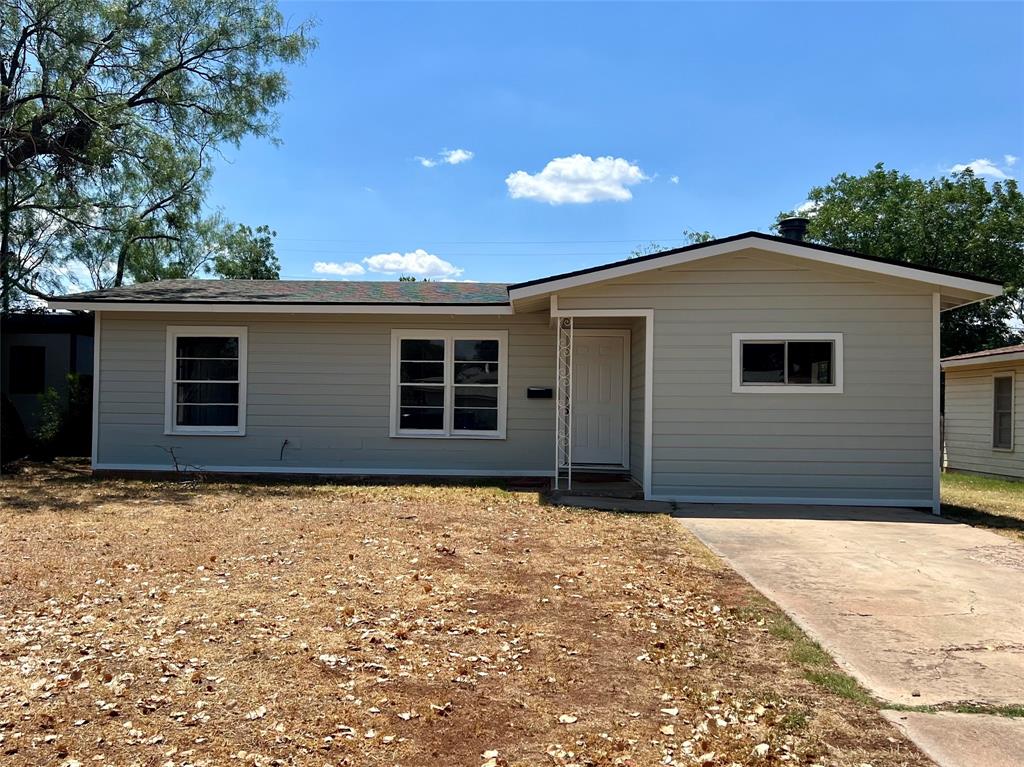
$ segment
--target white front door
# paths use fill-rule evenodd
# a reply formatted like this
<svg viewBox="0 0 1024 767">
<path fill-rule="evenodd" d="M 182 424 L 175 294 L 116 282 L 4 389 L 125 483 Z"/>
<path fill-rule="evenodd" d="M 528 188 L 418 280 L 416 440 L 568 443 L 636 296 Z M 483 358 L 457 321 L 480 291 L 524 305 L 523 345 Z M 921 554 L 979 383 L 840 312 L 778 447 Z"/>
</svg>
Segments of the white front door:
<svg viewBox="0 0 1024 767">
<path fill-rule="evenodd" d="M 625 334 L 601 335 L 594 332 L 575 331 L 573 342 L 572 443 L 572 464 L 606 464 L 621 465 L 625 463 L 626 391 L 624 384 L 627 342 Z"/>
</svg>

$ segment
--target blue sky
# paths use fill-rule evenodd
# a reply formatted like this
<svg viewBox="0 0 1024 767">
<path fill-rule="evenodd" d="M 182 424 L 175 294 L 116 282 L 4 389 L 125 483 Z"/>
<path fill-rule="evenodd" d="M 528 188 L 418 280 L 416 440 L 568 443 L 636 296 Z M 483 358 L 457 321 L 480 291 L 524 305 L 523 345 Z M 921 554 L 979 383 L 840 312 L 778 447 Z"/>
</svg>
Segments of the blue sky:
<svg viewBox="0 0 1024 767">
<path fill-rule="evenodd" d="M 927 178 L 960 164 L 987 159 L 989 177 L 1022 175 L 1024 148 L 1024 4 L 947 3 L 481 4 L 360 4 L 283 2 L 282 8 L 291 20 L 317 17 L 319 46 L 304 65 L 289 70 L 291 97 L 280 109 L 280 146 L 254 139 L 226 152 L 216 171 L 209 203 L 236 221 L 275 228 L 283 278 L 395 279 L 400 271 L 440 278 L 497 281 L 523 280 L 625 257 L 636 246 L 654 240 L 666 247 L 681 244 L 683 229 L 708 230 L 718 236 L 769 227 L 778 211 L 800 205 L 808 189 L 840 172 L 862 173 L 876 162 Z"/>
</svg>

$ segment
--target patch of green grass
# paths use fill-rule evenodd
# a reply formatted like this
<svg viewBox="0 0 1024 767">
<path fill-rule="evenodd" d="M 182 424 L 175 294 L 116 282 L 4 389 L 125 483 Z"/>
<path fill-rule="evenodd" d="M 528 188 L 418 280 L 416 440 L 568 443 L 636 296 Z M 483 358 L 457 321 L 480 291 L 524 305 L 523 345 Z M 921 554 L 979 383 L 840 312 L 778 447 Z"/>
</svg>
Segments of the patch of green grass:
<svg viewBox="0 0 1024 767">
<path fill-rule="evenodd" d="M 857 681 L 850 676 L 840 671 L 811 668 L 805 668 L 805 677 L 810 681 L 822 687 L 839 696 L 861 704 L 877 707 L 881 707 L 880 702 L 861 687 Z"/>
<path fill-rule="evenodd" d="M 971 714 L 986 714 L 1014 718 L 1024 718 L 1024 705 L 1012 705 L 1002 706 L 967 703 L 956 703 L 933 705 L 911 705 L 891 703 L 885 703 L 884 708 L 900 711 L 927 713 L 947 712 Z"/>
<path fill-rule="evenodd" d="M 946 518 L 993 531 L 1016 540 L 1024 540 L 1024 482 L 955 472 L 943 474 L 942 483 L 942 513 Z"/>
</svg>

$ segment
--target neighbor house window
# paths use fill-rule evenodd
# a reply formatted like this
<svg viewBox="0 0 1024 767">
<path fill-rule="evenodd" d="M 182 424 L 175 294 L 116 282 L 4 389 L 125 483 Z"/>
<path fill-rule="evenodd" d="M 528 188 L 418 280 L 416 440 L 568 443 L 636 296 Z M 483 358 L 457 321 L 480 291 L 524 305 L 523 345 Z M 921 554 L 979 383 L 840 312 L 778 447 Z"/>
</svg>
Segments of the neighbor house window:
<svg viewBox="0 0 1024 767">
<path fill-rule="evenodd" d="M 1014 374 L 1000 374 L 993 377 L 993 448 L 1001 450 L 1013 450 L 1014 444 L 1013 426 L 1014 412 Z"/>
<path fill-rule="evenodd" d="M 392 332 L 392 436 L 501 438 L 505 432 L 507 331 L 478 332 L 409 330 Z"/>
<path fill-rule="evenodd" d="M 36 346 L 19 345 L 9 347 L 9 390 L 10 394 L 27 395 L 34 395 L 43 393 L 45 386 L 45 367 L 46 361 L 45 346 Z"/>
<path fill-rule="evenodd" d="M 169 327 L 167 342 L 167 377 L 166 432 L 177 434 L 243 435 L 245 430 L 245 404 L 247 333 L 244 327 Z"/>
<path fill-rule="evenodd" d="M 747 392 L 842 392 L 843 364 L 842 333 L 810 334 L 806 333 L 792 334 L 734 333 L 733 338 L 733 392 Z"/>
</svg>

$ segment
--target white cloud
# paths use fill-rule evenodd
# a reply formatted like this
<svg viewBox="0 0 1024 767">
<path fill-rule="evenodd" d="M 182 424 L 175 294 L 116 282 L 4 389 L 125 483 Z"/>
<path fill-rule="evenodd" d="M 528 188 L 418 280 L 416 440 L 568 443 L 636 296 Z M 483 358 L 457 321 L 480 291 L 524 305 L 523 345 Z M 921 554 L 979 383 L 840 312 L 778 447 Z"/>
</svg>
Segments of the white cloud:
<svg viewBox="0 0 1024 767">
<path fill-rule="evenodd" d="M 600 201 L 626 201 L 632 199 L 632 193 L 628 187 L 649 180 L 640 167 L 624 159 L 607 156 L 595 159 L 581 154 L 575 154 L 571 156 L 552 159 L 539 173 L 531 174 L 521 170 L 512 173 L 505 179 L 511 198 L 533 199 L 554 205 L 566 203 L 582 204 Z"/>
<path fill-rule="evenodd" d="M 973 172 L 975 176 L 992 178 L 1002 180 L 1010 178 L 1008 174 L 989 159 L 979 158 L 968 163 L 956 164 L 952 166 L 949 170 L 955 173 L 969 169 Z M 1006 163 L 1010 165 L 1013 163 Z"/>
<path fill-rule="evenodd" d="M 674 175 L 669 178 L 669 182 L 673 184 L 679 184 L 680 178 L 678 175 Z"/>
<path fill-rule="evenodd" d="M 440 155 L 445 163 L 452 165 L 456 165 L 473 159 L 474 154 L 471 150 L 461 149 L 443 150 Z"/>
<path fill-rule="evenodd" d="M 1011 154 L 1004 154 L 1004 162 L 1006 166 L 1010 167 L 1014 166 L 1019 158 Z"/>
<path fill-rule="evenodd" d="M 366 258 L 362 262 L 370 272 L 389 274 L 407 274 L 420 277 L 435 278 L 458 278 L 465 270 L 421 249 L 417 249 L 403 254 L 396 252 L 379 254 Z"/>
<path fill-rule="evenodd" d="M 819 202 L 808 200 L 796 207 L 794 211 L 797 214 L 801 216 L 812 217 L 816 214 L 821 206 Z"/>
<path fill-rule="evenodd" d="M 435 157 L 416 156 L 415 158 L 423 168 L 434 168 L 440 164 L 457 165 L 471 160 L 475 155 L 473 151 L 466 149 L 458 148 L 453 150 L 445 149 L 437 153 Z"/>
<path fill-rule="evenodd" d="M 313 271 L 319 274 L 328 274 L 345 277 L 363 275 L 366 271 L 363 266 L 358 263 L 352 262 L 345 262 L 343 263 L 318 261 L 314 264 Z"/>
</svg>

